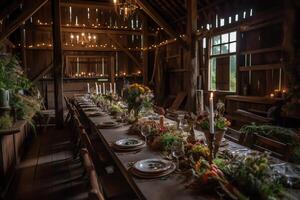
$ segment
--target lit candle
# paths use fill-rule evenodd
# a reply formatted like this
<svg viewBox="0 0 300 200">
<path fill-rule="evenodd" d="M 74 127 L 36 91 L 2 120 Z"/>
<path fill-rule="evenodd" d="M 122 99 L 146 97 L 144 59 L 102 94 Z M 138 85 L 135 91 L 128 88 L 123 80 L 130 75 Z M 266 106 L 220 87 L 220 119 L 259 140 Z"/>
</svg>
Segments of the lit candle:
<svg viewBox="0 0 300 200">
<path fill-rule="evenodd" d="M 200 90 L 200 112 L 201 114 L 204 110 L 204 105 L 203 94 L 203 90 Z"/>
<path fill-rule="evenodd" d="M 114 82 L 114 94 L 116 94 L 116 82 Z"/>
<path fill-rule="evenodd" d="M 103 84 L 103 93 L 106 94 L 106 89 L 104 81 Z"/>
<path fill-rule="evenodd" d="M 90 86 L 88 82 L 87 84 L 87 89 L 88 95 L 90 92 Z"/>
<path fill-rule="evenodd" d="M 102 87 L 100 83 L 99 86 L 99 93 L 102 94 Z"/>
<path fill-rule="evenodd" d="M 274 94 L 272 92 L 270 95 L 271 98 L 274 98 Z"/>
<path fill-rule="evenodd" d="M 113 92 L 112 87 L 112 83 L 110 83 L 110 93 L 112 93 Z"/>
<path fill-rule="evenodd" d="M 98 95 L 99 94 L 98 87 L 97 83 L 95 82 L 96 95 Z"/>
<path fill-rule="evenodd" d="M 210 133 L 213 134 L 214 134 L 215 130 L 214 132 L 214 111 L 213 96 L 213 92 L 211 92 L 209 100 L 210 106 L 210 115 L 209 119 L 210 125 Z"/>
</svg>

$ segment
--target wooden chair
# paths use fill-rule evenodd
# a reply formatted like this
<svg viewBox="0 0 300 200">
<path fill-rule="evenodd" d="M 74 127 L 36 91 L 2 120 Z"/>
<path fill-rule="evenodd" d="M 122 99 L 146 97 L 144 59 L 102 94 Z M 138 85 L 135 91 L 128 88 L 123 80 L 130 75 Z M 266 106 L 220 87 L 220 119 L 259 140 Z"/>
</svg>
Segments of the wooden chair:
<svg viewBox="0 0 300 200">
<path fill-rule="evenodd" d="M 244 142 L 245 136 L 240 132 L 234 129 L 230 128 L 229 127 L 225 133 L 224 137 L 229 140 L 236 143 L 240 144 L 244 144 Z"/>
<path fill-rule="evenodd" d="M 252 137 L 252 141 L 251 148 L 256 150 L 263 151 L 267 151 L 271 153 L 271 155 L 285 161 L 288 161 L 290 157 L 292 151 L 292 147 L 290 144 L 286 144 L 257 134 L 253 134 Z"/>
<path fill-rule="evenodd" d="M 95 170 L 98 175 L 99 181 L 101 184 L 103 188 L 103 195 L 104 193 L 106 199 L 120 199 L 125 200 L 130 199 L 134 199 L 133 197 L 134 195 L 131 190 L 130 187 L 125 179 L 121 174 L 119 170 L 115 167 L 111 168 L 114 170 L 110 173 L 108 173 L 106 169 L 107 165 L 107 164 L 102 161 L 101 157 L 92 144 L 92 143 L 89 137 L 85 131 L 83 130 L 81 134 L 82 139 L 92 161 Z M 113 166 L 108 166 L 111 167 Z"/>
<path fill-rule="evenodd" d="M 85 169 L 85 173 L 89 174 L 88 175 L 89 180 L 91 189 L 90 188 L 89 195 L 89 199 L 92 200 L 105 200 L 103 190 L 101 184 L 99 183 L 98 176 L 94 168 L 94 166 L 90 157 L 89 153 L 87 149 L 83 148 L 82 150 L 81 148 L 81 154 L 83 162 Z"/>
<path fill-rule="evenodd" d="M 101 184 L 99 184 L 98 177 L 96 172 L 94 169 L 90 171 L 89 176 L 90 181 L 91 189 L 89 193 L 89 200 L 105 200 L 103 190 L 101 186 Z"/>
<path fill-rule="evenodd" d="M 250 123 L 255 122 L 257 124 L 271 124 L 273 123 L 273 119 L 261 116 L 251 112 L 245 110 L 239 109 L 235 112 L 235 113 L 239 115 L 243 120 L 244 121 Z"/>
</svg>

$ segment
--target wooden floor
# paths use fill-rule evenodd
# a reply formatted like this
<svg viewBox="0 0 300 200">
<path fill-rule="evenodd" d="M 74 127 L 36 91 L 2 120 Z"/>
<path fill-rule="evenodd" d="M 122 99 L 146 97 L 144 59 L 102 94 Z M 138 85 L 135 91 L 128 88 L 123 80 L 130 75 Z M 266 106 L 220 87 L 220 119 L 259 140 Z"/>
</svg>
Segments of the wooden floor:
<svg viewBox="0 0 300 200">
<path fill-rule="evenodd" d="M 21 162 L 16 174 L 15 178 L 7 194 L 6 200 L 35 200 L 39 199 L 46 200 L 81 200 L 88 198 L 87 180 L 82 177 L 83 168 L 79 162 L 72 159 L 70 139 L 68 130 L 58 130 L 50 127 L 45 133 L 41 134 L 35 138 L 24 156 L 24 158 Z"/>
</svg>

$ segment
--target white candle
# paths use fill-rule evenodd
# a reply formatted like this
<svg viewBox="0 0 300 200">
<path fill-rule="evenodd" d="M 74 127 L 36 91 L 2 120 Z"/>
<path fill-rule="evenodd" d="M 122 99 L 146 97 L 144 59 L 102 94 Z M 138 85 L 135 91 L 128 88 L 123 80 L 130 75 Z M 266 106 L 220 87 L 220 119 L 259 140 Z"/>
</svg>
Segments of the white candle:
<svg viewBox="0 0 300 200">
<path fill-rule="evenodd" d="M 114 94 L 116 94 L 116 83 L 114 81 Z"/>
<path fill-rule="evenodd" d="M 88 82 L 87 85 L 87 92 L 90 93 L 90 86 Z"/>
<path fill-rule="evenodd" d="M 103 94 L 106 94 L 106 89 L 104 81 L 103 84 Z"/>
<path fill-rule="evenodd" d="M 204 110 L 204 105 L 203 94 L 203 90 L 200 90 L 200 112 L 201 114 Z"/>
<path fill-rule="evenodd" d="M 95 81 L 95 85 L 96 95 L 98 95 L 99 94 L 98 87 L 97 83 Z"/>
<path fill-rule="evenodd" d="M 112 87 L 112 83 L 110 83 L 110 93 L 112 93 L 113 92 Z"/>
<path fill-rule="evenodd" d="M 215 130 L 214 132 L 214 111 L 213 96 L 213 91 L 212 93 L 211 91 L 209 100 L 210 108 L 210 115 L 209 119 L 210 125 L 210 133 L 213 134 L 214 134 Z"/>
<path fill-rule="evenodd" d="M 102 94 L 102 87 L 100 83 L 99 86 L 99 93 Z"/>
</svg>

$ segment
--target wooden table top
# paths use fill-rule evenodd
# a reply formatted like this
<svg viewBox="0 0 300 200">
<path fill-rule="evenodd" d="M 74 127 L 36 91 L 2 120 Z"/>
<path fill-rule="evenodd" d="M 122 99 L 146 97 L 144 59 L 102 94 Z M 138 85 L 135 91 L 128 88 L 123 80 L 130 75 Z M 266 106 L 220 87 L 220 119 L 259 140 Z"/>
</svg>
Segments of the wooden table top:
<svg viewBox="0 0 300 200">
<path fill-rule="evenodd" d="M 185 175 L 177 173 L 173 173 L 166 178 L 150 179 L 144 179 L 138 178 L 134 176 L 128 171 L 129 167 L 129 163 L 135 162 L 140 160 L 152 158 L 163 158 L 160 152 L 152 150 L 145 146 L 141 151 L 137 152 L 123 153 L 115 152 L 111 146 L 112 143 L 120 139 L 131 137 L 136 138 L 142 138 L 138 135 L 130 134 L 129 129 L 131 125 L 126 125 L 117 128 L 109 129 L 98 129 L 98 134 L 104 144 L 110 153 L 117 165 L 128 182 L 134 191 L 140 199 L 155 200 L 208 200 L 219 199 L 217 195 L 215 196 L 200 193 L 186 187 L 188 182 L 188 181 Z M 109 121 L 114 120 L 109 116 L 98 116 L 96 117 L 88 117 L 92 123 L 93 126 L 96 126 L 105 121 Z M 229 141 L 229 148 L 238 149 L 245 148 L 245 147 L 235 143 Z"/>
</svg>

